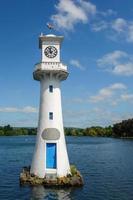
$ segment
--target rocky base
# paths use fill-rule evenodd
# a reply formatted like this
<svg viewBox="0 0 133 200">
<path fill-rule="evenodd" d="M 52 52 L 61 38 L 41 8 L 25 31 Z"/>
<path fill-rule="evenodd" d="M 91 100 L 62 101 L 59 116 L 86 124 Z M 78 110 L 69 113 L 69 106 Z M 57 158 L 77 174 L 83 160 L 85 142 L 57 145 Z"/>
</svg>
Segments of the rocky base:
<svg viewBox="0 0 133 200">
<path fill-rule="evenodd" d="M 44 185 L 45 187 L 49 187 L 53 186 L 53 187 L 57 186 L 62 187 L 78 187 L 83 186 L 83 179 L 80 173 L 73 164 L 72 166 L 71 164 L 71 174 L 69 174 L 66 176 L 62 177 L 58 177 L 50 178 L 48 177 L 40 178 L 32 174 L 30 174 L 30 167 L 24 167 L 22 171 L 22 173 L 20 173 L 20 184 L 23 185 L 33 185 L 31 186 L 40 185 Z"/>
</svg>

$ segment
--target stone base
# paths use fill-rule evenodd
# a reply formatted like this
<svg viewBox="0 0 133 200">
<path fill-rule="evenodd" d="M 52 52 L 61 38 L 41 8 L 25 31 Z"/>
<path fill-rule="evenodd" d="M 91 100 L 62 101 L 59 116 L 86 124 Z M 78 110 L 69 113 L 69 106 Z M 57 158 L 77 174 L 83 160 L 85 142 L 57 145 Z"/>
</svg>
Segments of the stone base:
<svg viewBox="0 0 133 200">
<path fill-rule="evenodd" d="M 80 173 L 73 164 L 72 166 L 71 164 L 71 174 L 66 175 L 68 176 L 60 177 L 53 177 L 53 178 L 49 176 L 49 177 L 47 176 L 43 178 L 40 178 L 32 174 L 30 174 L 30 167 L 24 167 L 23 169 L 21 174 L 20 172 L 20 184 L 23 185 L 33 185 L 31 186 L 40 185 L 44 185 L 46 187 L 52 187 L 50 186 L 57 187 L 55 186 L 64 187 L 78 187 L 83 186 L 83 179 Z"/>
</svg>

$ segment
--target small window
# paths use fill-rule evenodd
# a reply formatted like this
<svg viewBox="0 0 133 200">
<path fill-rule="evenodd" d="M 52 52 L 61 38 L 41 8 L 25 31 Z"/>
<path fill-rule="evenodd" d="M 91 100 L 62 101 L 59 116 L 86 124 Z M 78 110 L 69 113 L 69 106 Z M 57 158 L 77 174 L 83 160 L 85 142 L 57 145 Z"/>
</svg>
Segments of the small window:
<svg viewBox="0 0 133 200">
<path fill-rule="evenodd" d="M 53 93 L 53 85 L 49 85 L 49 92 Z"/>
<path fill-rule="evenodd" d="M 52 120 L 53 120 L 53 112 L 49 112 L 49 119 Z"/>
</svg>

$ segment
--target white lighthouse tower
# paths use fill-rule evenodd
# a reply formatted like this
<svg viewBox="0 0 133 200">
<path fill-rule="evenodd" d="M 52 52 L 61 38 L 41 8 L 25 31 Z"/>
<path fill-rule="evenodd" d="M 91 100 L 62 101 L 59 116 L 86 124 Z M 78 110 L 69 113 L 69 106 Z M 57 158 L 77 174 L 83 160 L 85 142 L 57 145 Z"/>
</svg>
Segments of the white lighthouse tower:
<svg viewBox="0 0 133 200">
<path fill-rule="evenodd" d="M 50 34 L 51 35 L 45 35 L 41 34 L 39 38 L 39 47 L 41 50 L 41 62 L 37 64 L 33 73 L 34 79 L 40 81 L 40 88 L 41 86 L 40 95 L 40 102 L 39 117 L 36 144 L 30 171 L 31 174 L 34 174 L 41 178 L 50 175 L 54 175 L 58 177 L 65 176 L 70 173 L 70 169 L 68 156 L 67 152 L 63 125 L 62 112 L 61 97 L 60 82 L 66 79 L 68 75 L 67 66 L 61 63 L 60 58 L 60 51 L 61 43 L 63 39 L 63 36 L 58 36 Z"/>
</svg>

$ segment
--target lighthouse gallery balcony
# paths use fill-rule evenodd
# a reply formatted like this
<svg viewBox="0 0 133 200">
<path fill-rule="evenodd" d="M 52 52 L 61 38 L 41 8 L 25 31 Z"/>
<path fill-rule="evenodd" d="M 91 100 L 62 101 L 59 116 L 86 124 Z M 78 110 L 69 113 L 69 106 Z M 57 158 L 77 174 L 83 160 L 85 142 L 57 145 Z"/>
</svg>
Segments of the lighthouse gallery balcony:
<svg viewBox="0 0 133 200">
<path fill-rule="evenodd" d="M 39 62 L 41 63 L 37 63 L 35 66 L 35 69 L 33 73 L 33 76 L 35 80 L 39 80 L 45 75 L 53 75 L 57 77 L 62 80 L 65 80 L 66 79 L 68 75 L 67 66 L 60 62 Z"/>
</svg>

